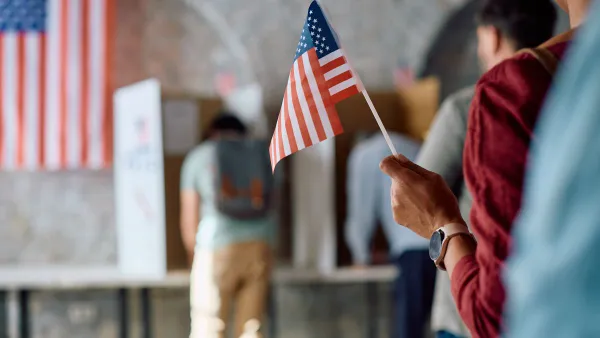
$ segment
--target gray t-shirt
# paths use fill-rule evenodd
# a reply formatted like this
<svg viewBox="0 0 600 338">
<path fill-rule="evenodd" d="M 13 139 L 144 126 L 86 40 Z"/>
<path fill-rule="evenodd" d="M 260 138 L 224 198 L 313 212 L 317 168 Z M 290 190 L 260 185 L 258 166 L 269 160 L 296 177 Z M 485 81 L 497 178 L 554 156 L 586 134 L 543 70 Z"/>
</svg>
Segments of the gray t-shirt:
<svg viewBox="0 0 600 338">
<path fill-rule="evenodd" d="M 443 103 L 426 140 L 422 147 L 418 157 L 416 163 L 429 170 L 437 173 L 442 176 L 448 185 L 453 188 L 458 198 L 460 210 L 463 218 L 468 223 L 472 202 L 472 198 L 466 186 L 463 176 L 463 151 L 467 127 L 468 115 L 471 102 L 474 95 L 474 87 L 470 87 L 461 90 L 448 97 Z M 443 271 L 438 271 L 436 282 L 431 324 L 434 331 L 446 331 L 462 337 L 470 337 L 470 333 L 464 324 L 457 310 L 451 291 L 450 281 L 447 273 Z"/>
</svg>

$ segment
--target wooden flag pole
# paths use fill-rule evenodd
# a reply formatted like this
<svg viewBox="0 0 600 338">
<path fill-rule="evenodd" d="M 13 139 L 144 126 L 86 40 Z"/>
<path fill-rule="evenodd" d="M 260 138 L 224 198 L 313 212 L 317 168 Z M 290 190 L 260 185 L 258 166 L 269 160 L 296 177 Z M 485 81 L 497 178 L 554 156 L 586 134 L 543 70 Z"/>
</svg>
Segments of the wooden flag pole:
<svg viewBox="0 0 600 338">
<path fill-rule="evenodd" d="M 391 151 L 394 156 L 398 155 L 398 154 L 390 138 L 388 133 L 381 120 L 369 96 L 367 92 L 363 87 L 362 91 L 361 91 L 379 127 L 384 137 L 387 144 Z"/>
</svg>

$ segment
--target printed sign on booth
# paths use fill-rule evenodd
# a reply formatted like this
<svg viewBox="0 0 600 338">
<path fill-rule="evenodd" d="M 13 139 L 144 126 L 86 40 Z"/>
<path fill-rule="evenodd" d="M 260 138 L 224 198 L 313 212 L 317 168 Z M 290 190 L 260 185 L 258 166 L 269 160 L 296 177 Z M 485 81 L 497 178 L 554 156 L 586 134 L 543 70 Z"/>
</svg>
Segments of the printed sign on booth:
<svg viewBox="0 0 600 338">
<path fill-rule="evenodd" d="M 166 274 L 165 215 L 164 167 L 162 133 L 160 84 L 156 80 L 150 79 L 118 90 L 114 95 L 115 127 L 115 203 L 118 243 L 118 258 L 120 271 L 125 274 L 152 277 L 161 277 Z"/>
</svg>

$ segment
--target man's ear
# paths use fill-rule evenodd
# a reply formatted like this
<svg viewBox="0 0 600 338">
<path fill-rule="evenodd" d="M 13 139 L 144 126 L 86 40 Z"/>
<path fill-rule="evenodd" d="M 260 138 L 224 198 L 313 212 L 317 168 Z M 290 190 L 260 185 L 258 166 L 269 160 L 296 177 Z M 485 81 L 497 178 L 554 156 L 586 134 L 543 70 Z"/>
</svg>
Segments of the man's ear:
<svg viewBox="0 0 600 338">
<path fill-rule="evenodd" d="M 491 45 L 493 46 L 493 50 L 495 54 L 497 53 L 501 50 L 502 46 L 503 37 L 501 32 L 500 31 L 500 30 L 493 26 L 490 26 L 491 33 L 491 37 L 490 37 L 492 40 Z"/>
</svg>

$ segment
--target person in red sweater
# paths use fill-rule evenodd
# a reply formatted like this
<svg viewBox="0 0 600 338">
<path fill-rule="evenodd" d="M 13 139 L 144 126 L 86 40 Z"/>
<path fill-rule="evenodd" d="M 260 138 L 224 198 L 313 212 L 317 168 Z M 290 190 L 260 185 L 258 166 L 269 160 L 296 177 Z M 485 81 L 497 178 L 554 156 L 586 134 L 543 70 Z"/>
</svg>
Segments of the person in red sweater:
<svg viewBox="0 0 600 338">
<path fill-rule="evenodd" d="M 438 267 L 448 271 L 452 285 L 452 291 L 462 318 L 474 337 L 490 338 L 499 336 L 502 330 L 502 316 L 505 294 L 501 278 L 503 265 L 510 250 L 512 224 L 520 208 L 526 159 L 536 120 L 552 78 L 553 66 L 551 62 L 542 63 L 530 54 L 522 53 L 499 64 L 486 73 L 478 82 L 470 112 L 464 152 L 464 173 L 468 188 L 473 196 L 473 204 L 471 214 L 471 227 L 477 239 L 475 243 L 461 216 L 456 198 L 440 176 L 413 163 L 401 155 L 388 157 L 381 162 L 381 169 L 392 178 L 392 207 L 395 221 L 409 228 L 423 237 L 430 238 L 430 255 Z M 576 27 L 584 21 L 589 0 L 558 0 L 559 6 L 569 14 L 572 29 L 552 39 L 541 46 L 550 55 L 544 60 L 561 60 Z M 531 1 L 532 6 L 540 3 L 536 1 Z"/>
</svg>

